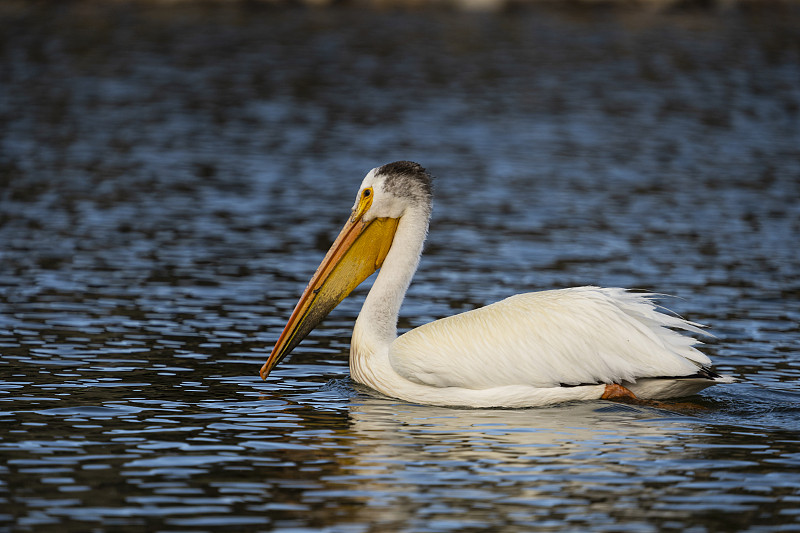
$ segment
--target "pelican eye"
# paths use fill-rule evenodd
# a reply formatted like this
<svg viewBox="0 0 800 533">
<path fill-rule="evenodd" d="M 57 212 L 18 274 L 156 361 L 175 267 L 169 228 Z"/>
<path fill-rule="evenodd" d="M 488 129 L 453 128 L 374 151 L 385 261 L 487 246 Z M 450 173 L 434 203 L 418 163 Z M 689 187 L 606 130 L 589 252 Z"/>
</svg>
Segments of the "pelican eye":
<svg viewBox="0 0 800 533">
<path fill-rule="evenodd" d="M 373 190 L 371 186 L 362 191 L 356 205 L 354 207 L 351 217 L 351 221 L 354 222 L 368 211 L 372 204 L 373 200 Z"/>
</svg>

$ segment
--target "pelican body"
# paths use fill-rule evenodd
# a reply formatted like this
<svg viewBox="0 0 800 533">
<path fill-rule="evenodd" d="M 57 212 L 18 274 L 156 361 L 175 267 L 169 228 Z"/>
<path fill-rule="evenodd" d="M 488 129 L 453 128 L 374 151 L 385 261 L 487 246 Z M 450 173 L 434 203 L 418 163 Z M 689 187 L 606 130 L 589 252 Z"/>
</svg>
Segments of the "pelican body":
<svg viewBox="0 0 800 533">
<path fill-rule="evenodd" d="M 573 400 L 613 399 L 618 398 L 661 399 L 689 396 L 713 384 L 735 381 L 710 371 L 711 360 L 694 347 L 700 342 L 682 332 L 703 333 L 699 325 L 660 311 L 650 294 L 633 293 L 621 288 L 578 287 L 516 295 L 491 305 L 435 321 L 397 336 L 396 326 L 401 304 L 419 263 L 432 209 L 431 177 L 417 162 L 398 161 L 371 170 L 362 181 L 350 216 L 306 288 L 260 373 L 263 379 L 345 297 L 376 270 L 380 270 L 355 322 L 350 349 L 350 370 L 352 379 L 386 395 L 418 404 L 472 407 L 532 407 Z"/>
</svg>

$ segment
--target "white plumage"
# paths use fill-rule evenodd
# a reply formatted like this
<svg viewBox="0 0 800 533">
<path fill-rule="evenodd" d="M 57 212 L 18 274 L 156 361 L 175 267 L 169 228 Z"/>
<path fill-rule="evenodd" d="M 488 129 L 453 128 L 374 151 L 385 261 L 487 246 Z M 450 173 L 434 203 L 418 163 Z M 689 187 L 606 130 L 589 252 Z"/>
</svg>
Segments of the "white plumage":
<svg viewBox="0 0 800 533">
<path fill-rule="evenodd" d="M 700 342 L 676 330 L 703 333 L 699 325 L 659 311 L 650 294 L 636 294 L 620 288 L 581 287 L 516 295 L 488 306 L 429 323 L 396 337 L 396 325 L 400 307 L 419 260 L 431 212 L 430 177 L 418 164 L 400 161 L 374 169 L 363 180 L 350 218 L 309 285 L 262 371 L 263 378 L 350 290 L 375 269 L 382 266 L 357 319 L 351 343 L 351 378 L 387 395 L 412 402 L 437 405 L 479 407 L 526 407 L 570 400 L 598 399 L 605 396 L 608 384 L 617 384 L 644 399 L 679 397 L 695 393 L 710 385 L 734 381 L 709 371 L 711 360 L 694 347 Z M 359 249 L 358 259 L 350 249 Z"/>
<path fill-rule="evenodd" d="M 699 365 L 709 365 L 711 360 L 690 345 L 696 341 L 667 328 L 667 324 L 698 332 L 694 324 L 656 312 L 651 302 L 644 297 L 614 288 L 579 287 L 569 289 L 520 294 L 485 307 L 432 322 L 408 332 L 391 344 L 389 351 L 391 366 L 402 376 L 415 382 L 436 387 L 458 386 L 475 389 L 514 384 L 542 387 L 634 381 L 642 377 L 676 376 L 696 373 Z M 478 333 L 465 336 L 465 331 Z"/>
</svg>

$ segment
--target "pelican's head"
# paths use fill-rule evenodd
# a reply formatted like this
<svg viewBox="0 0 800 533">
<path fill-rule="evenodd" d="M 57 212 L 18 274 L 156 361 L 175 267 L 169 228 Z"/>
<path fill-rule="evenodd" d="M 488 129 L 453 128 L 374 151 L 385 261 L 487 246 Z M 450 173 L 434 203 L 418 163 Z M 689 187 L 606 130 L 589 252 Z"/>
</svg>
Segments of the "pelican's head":
<svg viewBox="0 0 800 533">
<path fill-rule="evenodd" d="M 410 209 L 423 206 L 430 210 L 432 193 L 431 178 L 422 166 L 416 163 L 407 161 L 399 161 L 372 169 L 365 177 L 362 182 L 353 207 L 353 215 L 358 214 L 360 208 L 364 208 L 365 200 L 370 200 L 366 205 L 367 209 L 363 214 L 363 220 L 369 222 L 377 218 L 386 218 L 399 219 Z"/>
<path fill-rule="evenodd" d="M 430 176 L 420 164 L 406 161 L 398 161 L 371 170 L 365 177 L 361 184 L 349 218 L 307 286 L 266 362 L 260 370 L 261 377 L 265 379 L 273 368 L 288 354 L 356 287 L 380 267 L 389 251 L 400 219 L 413 209 L 422 209 L 423 216 L 430 216 L 432 191 Z"/>
</svg>

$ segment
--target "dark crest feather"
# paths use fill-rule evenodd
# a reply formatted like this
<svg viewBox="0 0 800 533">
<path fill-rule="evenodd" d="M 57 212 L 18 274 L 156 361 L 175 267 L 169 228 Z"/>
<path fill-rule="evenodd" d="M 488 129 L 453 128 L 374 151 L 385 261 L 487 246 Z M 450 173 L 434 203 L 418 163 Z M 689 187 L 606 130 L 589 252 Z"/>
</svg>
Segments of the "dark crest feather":
<svg viewBox="0 0 800 533">
<path fill-rule="evenodd" d="M 376 173 L 384 176 L 385 189 L 392 194 L 409 196 L 419 200 L 430 202 L 433 193 L 432 188 L 432 176 L 420 164 L 409 161 L 398 161 L 381 166 L 377 169 Z"/>
</svg>

